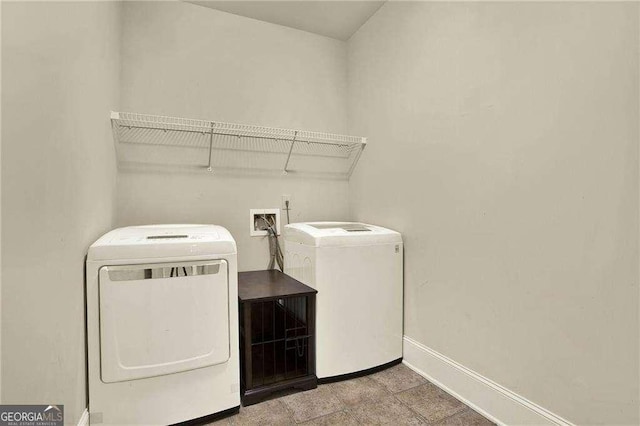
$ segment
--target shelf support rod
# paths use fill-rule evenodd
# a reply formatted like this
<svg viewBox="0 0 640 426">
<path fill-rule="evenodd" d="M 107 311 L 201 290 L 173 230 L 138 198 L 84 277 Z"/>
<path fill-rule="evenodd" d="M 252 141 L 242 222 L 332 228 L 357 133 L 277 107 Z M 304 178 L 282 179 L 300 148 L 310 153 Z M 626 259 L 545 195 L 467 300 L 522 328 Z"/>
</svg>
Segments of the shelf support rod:
<svg viewBox="0 0 640 426">
<path fill-rule="evenodd" d="M 295 131 L 294 135 L 288 154 L 286 162 L 284 166 L 283 174 L 288 174 L 288 170 L 287 169 L 295 142 L 297 137 L 298 131 Z"/>
<path fill-rule="evenodd" d="M 209 138 L 209 152 L 207 170 L 208 172 L 212 172 L 212 146 L 214 130 L 214 122 L 211 122 L 210 125 L 211 128 Z"/>
<path fill-rule="evenodd" d="M 362 153 L 366 146 L 366 142 L 359 144 L 358 151 L 352 163 L 349 168 L 348 172 L 347 173 L 347 178 L 350 178 L 359 160 Z"/>
</svg>

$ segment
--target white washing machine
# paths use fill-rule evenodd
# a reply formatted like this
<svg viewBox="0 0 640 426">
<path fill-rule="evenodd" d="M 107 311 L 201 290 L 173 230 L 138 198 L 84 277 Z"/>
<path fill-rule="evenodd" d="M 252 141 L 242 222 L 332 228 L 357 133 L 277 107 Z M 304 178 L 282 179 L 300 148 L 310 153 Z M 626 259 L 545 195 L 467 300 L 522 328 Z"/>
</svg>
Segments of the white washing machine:
<svg viewBox="0 0 640 426">
<path fill-rule="evenodd" d="M 399 362 L 402 358 L 403 320 L 403 244 L 401 236 L 398 232 L 372 225 L 357 223 L 318 222 L 314 223 L 296 223 L 285 226 L 285 273 L 317 290 L 316 347 L 316 372 L 320 381 L 328 382 L 371 372 Z"/>
<path fill-rule="evenodd" d="M 224 227 L 209 225 L 156 225 L 120 228 L 107 233 L 89 248 L 86 269 L 89 401 L 90 423 L 121 425 L 168 425 L 238 409 L 240 404 L 237 293 L 237 253 L 235 241 Z"/>
</svg>

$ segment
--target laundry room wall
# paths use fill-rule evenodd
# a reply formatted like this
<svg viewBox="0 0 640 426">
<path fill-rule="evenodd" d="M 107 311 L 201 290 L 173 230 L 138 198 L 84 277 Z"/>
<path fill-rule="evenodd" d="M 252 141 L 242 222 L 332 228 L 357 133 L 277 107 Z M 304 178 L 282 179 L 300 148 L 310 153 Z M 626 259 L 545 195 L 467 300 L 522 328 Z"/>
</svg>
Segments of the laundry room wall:
<svg viewBox="0 0 640 426">
<path fill-rule="evenodd" d="M 123 111 L 339 133 L 346 133 L 346 43 L 336 40 L 183 2 L 127 2 L 124 6 L 121 87 Z M 237 241 L 240 271 L 264 269 L 268 263 L 268 244 L 265 237 L 249 237 L 249 208 L 280 208 L 282 194 L 291 194 L 291 221 L 326 220 L 346 220 L 348 213 L 348 183 L 344 181 L 299 178 L 288 176 L 262 178 L 202 172 L 151 171 L 126 169 L 118 172 L 118 221 L 119 226 L 156 223 L 214 223 L 227 227 Z"/>
<path fill-rule="evenodd" d="M 638 3 L 539 3 L 531 2 L 481 3 L 387 2 L 348 42 L 349 94 L 349 132 L 369 136 L 370 142 L 350 183 L 350 206 L 354 219 L 384 225 L 401 231 L 405 240 L 405 334 L 412 339 L 576 424 L 638 424 L 638 144 L 639 140 Z"/>
<path fill-rule="evenodd" d="M 65 423 L 76 426 L 86 406 L 86 378 L 84 308 L 84 257 L 90 244 L 113 226 L 115 214 L 115 159 L 108 113 L 118 105 L 120 5 L 112 2 L 3 2 L 1 27 L 2 81 L 2 178 L 2 316 L 1 320 L 2 350 L 2 404 L 64 404 Z"/>
</svg>

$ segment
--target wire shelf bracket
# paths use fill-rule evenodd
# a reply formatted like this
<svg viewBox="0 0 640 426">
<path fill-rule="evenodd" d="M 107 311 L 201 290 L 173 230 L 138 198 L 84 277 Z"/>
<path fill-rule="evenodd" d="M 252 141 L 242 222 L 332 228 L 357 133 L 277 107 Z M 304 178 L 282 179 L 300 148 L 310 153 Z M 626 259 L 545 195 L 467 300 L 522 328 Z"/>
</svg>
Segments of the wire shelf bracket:
<svg viewBox="0 0 640 426">
<path fill-rule="evenodd" d="M 292 174 L 349 179 L 367 143 L 367 139 L 363 137 L 299 130 L 277 128 L 125 112 L 111 112 L 111 122 L 119 165 L 125 167 L 155 167 L 163 169 L 168 167 L 205 169 L 210 172 L 227 171 L 241 173 L 253 171 L 261 173 L 273 172 L 285 175 Z"/>
<path fill-rule="evenodd" d="M 297 130 L 294 134 L 294 137 L 291 143 L 286 162 L 283 169 L 283 174 L 288 174 L 287 166 L 288 166 L 296 139 L 298 133 Z"/>
</svg>

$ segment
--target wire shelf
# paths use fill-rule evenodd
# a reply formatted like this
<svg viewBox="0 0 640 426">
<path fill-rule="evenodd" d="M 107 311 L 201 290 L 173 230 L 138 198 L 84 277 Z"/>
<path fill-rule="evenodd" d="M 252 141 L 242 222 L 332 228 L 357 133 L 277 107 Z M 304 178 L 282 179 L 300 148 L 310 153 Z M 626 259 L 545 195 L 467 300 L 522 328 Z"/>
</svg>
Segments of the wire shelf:
<svg viewBox="0 0 640 426">
<path fill-rule="evenodd" d="M 123 112 L 111 112 L 112 126 L 119 164 L 126 167 L 146 166 L 205 169 L 211 172 L 226 171 L 242 172 L 247 171 L 289 173 L 305 175 L 328 176 L 345 179 L 349 178 L 366 144 L 366 138 L 336 134 L 209 121 Z"/>
</svg>

